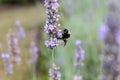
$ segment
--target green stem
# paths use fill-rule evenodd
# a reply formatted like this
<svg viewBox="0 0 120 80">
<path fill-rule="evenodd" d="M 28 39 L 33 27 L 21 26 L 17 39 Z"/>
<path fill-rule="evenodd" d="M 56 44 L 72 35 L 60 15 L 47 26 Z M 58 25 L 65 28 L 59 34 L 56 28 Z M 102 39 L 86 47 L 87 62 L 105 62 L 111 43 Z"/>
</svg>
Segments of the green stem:
<svg viewBox="0 0 120 80">
<path fill-rule="evenodd" d="M 10 76 L 9 75 L 7 80 L 10 80 Z"/>
<path fill-rule="evenodd" d="M 55 59 L 54 55 L 55 51 L 56 50 L 52 49 L 52 66 L 53 66 L 55 62 L 54 59 Z"/>
<path fill-rule="evenodd" d="M 37 66 L 33 65 L 33 80 L 37 80 L 36 77 L 36 67 Z"/>
</svg>

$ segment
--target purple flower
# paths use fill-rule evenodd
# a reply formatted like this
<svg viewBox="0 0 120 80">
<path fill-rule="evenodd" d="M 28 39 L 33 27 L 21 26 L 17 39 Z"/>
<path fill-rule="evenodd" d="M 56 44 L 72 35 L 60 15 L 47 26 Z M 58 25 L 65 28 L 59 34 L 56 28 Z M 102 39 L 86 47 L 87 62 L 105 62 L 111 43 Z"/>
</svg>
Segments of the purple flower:
<svg viewBox="0 0 120 80">
<path fill-rule="evenodd" d="M 16 24 L 17 34 L 18 38 L 23 39 L 25 38 L 25 34 L 23 28 L 21 26 L 20 21 L 16 21 L 15 26 Z"/>
<path fill-rule="evenodd" d="M 49 47 L 49 43 L 51 43 L 47 40 L 46 42 L 45 40 L 45 44 L 48 48 Z"/>
<path fill-rule="evenodd" d="M 55 48 L 57 44 L 53 41 L 48 41 L 48 39 L 45 43 L 46 46 L 52 49 Z"/>
<path fill-rule="evenodd" d="M 1 54 L 1 58 L 3 58 L 5 60 L 9 58 L 11 56 L 8 54 Z"/>
<path fill-rule="evenodd" d="M 62 37 L 62 30 L 58 30 L 57 35 L 58 37 Z"/>
<path fill-rule="evenodd" d="M 78 50 L 77 48 L 75 53 L 76 55 L 75 56 L 77 59 L 84 60 L 84 57 L 85 53 L 83 49 L 78 48 Z"/>
<path fill-rule="evenodd" d="M 5 72 L 7 76 L 11 76 L 13 73 L 13 65 L 8 61 L 9 62 L 5 62 L 4 66 L 5 68 Z"/>
<path fill-rule="evenodd" d="M 11 76 L 13 74 L 13 70 L 12 67 L 13 67 L 10 61 L 10 56 L 7 52 L 6 54 L 2 54 L 1 57 L 3 59 L 4 63 L 5 72 L 7 76 Z"/>
<path fill-rule="evenodd" d="M 11 52 L 13 54 L 19 54 L 20 52 L 20 50 L 18 40 L 12 32 L 9 32 L 8 35 L 8 42 L 9 52 Z"/>
<path fill-rule="evenodd" d="M 35 43 L 35 42 L 32 41 L 30 45 L 30 49 L 29 50 L 31 58 L 30 60 L 32 64 L 36 64 L 38 56 L 38 49 Z"/>
<path fill-rule="evenodd" d="M 57 45 L 57 37 L 60 36 L 61 36 L 61 34 L 58 28 L 57 30 L 57 27 L 61 25 L 58 23 L 58 21 L 60 17 L 60 16 L 57 11 L 58 7 L 59 7 L 58 0 L 51 0 L 53 1 L 49 0 L 45 0 L 45 2 L 44 6 L 46 7 L 47 11 L 46 12 L 47 16 L 45 17 L 47 17 L 46 21 L 46 25 L 44 26 L 44 30 L 49 36 L 50 37 L 50 41 L 47 40 L 45 43 L 46 46 L 52 49 L 56 47 Z"/>
<path fill-rule="evenodd" d="M 48 29 L 48 25 L 46 24 L 44 27 L 44 31 L 47 33 L 49 33 Z"/>
<path fill-rule="evenodd" d="M 19 45 L 18 40 L 19 39 L 15 38 L 13 39 L 14 45 L 18 46 Z"/>
<path fill-rule="evenodd" d="M 20 24 L 21 26 L 20 21 L 17 20 L 15 23 L 16 26 L 20 26 Z"/>
<path fill-rule="evenodd" d="M 21 26 L 17 31 L 17 35 L 20 39 L 24 39 L 25 38 L 25 34 L 23 28 Z"/>
<path fill-rule="evenodd" d="M 78 40 L 77 39 L 76 44 L 75 56 L 75 60 L 74 65 L 76 68 L 80 68 L 82 64 L 82 62 L 84 59 L 85 52 L 84 51 L 81 47 L 81 42 L 82 41 Z"/>
<path fill-rule="evenodd" d="M 49 25 L 48 28 L 48 30 L 53 31 L 55 29 L 53 25 Z"/>
<path fill-rule="evenodd" d="M 48 70 L 50 71 L 49 72 L 50 80 L 60 80 L 61 77 L 61 73 L 59 71 L 59 67 L 58 67 L 54 64 L 52 68 Z"/>
<path fill-rule="evenodd" d="M 20 57 L 16 56 L 15 58 L 14 56 L 13 62 L 18 63 L 20 63 L 21 59 Z"/>
<path fill-rule="evenodd" d="M 98 35 L 101 40 L 105 40 L 105 38 L 106 38 L 109 31 L 108 26 L 104 24 L 102 24 L 99 29 L 98 31 Z"/>
<path fill-rule="evenodd" d="M 76 46 L 80 46 L 81 45 L 81 41 L 80 40 L 76 40 Z"/>
<path fill-rule="evenodd" d="M 46 0 L 44 2 L 45 4 L 44 5 L 45 7 L 49 7 L 49 2 Z"/>
<path fill-rule="evenodd" d="M 52 9 L 55 10 L 59 7 L 59 4 L 56 2 L 55 2 L 50 5 L 52 5 Z"/>
<path fill-rule="evenodd" d="M 116 33 L 115 37 L 116 39 L 116 41 L 119 45 L 120 43 L 120 31 L 119 29 Z"/>
</svg>

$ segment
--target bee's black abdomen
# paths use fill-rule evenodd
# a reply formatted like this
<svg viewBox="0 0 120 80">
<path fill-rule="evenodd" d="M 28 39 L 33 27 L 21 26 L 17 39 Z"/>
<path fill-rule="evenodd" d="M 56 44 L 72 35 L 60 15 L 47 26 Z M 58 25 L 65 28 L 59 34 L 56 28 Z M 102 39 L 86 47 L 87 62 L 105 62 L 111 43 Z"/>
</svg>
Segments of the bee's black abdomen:
<svg viewBox="0 0 120 80">
<path fill-rule="evenodd" d="M 62 38 L 65 39 L 69 38 L 70 36 L 70 34 L 63 34 Z"/>
<path fill-rule="evenodd" d="M 62 38 L 65 39 L 69 38 L 70 36 L 69 31 L 66 29 L 63 30 Z"/>
</svg>

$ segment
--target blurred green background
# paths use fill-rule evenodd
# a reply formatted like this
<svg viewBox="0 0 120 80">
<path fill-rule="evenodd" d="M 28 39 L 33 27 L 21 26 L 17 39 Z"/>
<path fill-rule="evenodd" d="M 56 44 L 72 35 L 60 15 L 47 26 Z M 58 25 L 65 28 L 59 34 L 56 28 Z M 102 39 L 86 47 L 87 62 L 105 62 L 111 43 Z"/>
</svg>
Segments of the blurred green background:
<svg viewBox="0 0 120 80">
<path fill-rule="evenodd" d="M 67 45 L 65 47 L 61 46 L 57 47 L 55 51 L 55 60 L 57 65 L 60 66 L 60 71 L 62 75 L 62 79 L 60 80 L 71 80 L 75 73 L 73 64 L 74 60 L 75 46 L 75 41 L 77 40 L 81 40 L 82 42 L 82 46 L 85 51 L 85 56 L 84 65 L 81 70 L 81 75 L 83 76 L 83 80 L 99 80 L 99 79 L 101 72 L 101 60 L 100 55 L 101 57 L 103 43 L 98 39 L 97 31 L 99 26 L 103 21 L 104 15 L 108 12 L 107 8 L 106 3 L 107 5 L 107 0 L 59 0 L 60 4 L 59 13 L 61 15 L 60 22 L 61 26 L 60 27 L 61 29 L 66 28 L 71 32 L 71 37 L 68 41 Z M 45 8 L 43 2 L 39 0 L 0 0 L 1 5 L 0 6 L 0 42 L 1 42 L 3 46 L 2 51 L 3 53 L 7 52 L 8 49 L 7 44 L 7 34 L 9 29 L 12 29 L 14 33 L 15 31 L 15 20 L 19 20 L 25 31 L 26 35 L 26 39 L 19 41 L 20 46 L 21 50 L 22 51 L 20 55 L 22 59 L 22 61 L 20 65 L 14 68 L 14 73 L 10 78 L 10 80 L 24 80 L 22 79 L 29 80 L 33 80 L 34 75 L 33 77 L 32 65 L 28 65 L 27 62 L 29 58 L 29 49 L 30 43 L 33 39 L 33 37 L 31 36 L 38 35 L 34 39 L 36 42 L 40 50 L 36 73 L 37 73 L 37 80 L 48 80 L 47 67 L 46 65 L 50 62 L 51 58 L 51 51 L 47 48 L 45 47 L 44 42 L 47 38 L 47 34 L 43 32 L 43 28 L 45 24 Z M 5 75 L 4 68 L 4 67 L 2 59 L 0 61 L 0 80 L 6 80 L 9 78 Z M 39 35 L 36 34 L 40 31 Z"/>
</svg>

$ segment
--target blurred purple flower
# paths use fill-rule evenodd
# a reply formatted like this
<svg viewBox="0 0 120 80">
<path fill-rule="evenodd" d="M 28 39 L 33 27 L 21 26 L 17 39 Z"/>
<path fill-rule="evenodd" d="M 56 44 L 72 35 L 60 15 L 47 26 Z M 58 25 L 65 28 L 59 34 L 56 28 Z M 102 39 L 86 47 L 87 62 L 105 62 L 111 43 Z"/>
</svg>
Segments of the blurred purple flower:
<svg viewBox="0 0 120 80">
<path fill-rule="evenodd" d="M 24 39 L 25 38 L 25 34 L 22 27 L 20 27 L 17 31 L 17 35 L 20 39 Z"/>
<path fill-rule="evenodd" d="M 82 66 L 82 62 L 84 59 L 85 52 L 84 51 L 81 47 L 81 42 L 82 41 L 78 40 L 77 39 L 76 44 L 75 56 L 75 60 L 74 65 L 76 68 L 80 68 Z"/>
<path fill-rule="evenodd" d="M 58 30 L 57 35 L 59 36 L 57 37 L 62 37 L 62 30 Z"/>
<path fill-rule="evenodd" d="M 2 57 L 4 61 L 5 60 L 9 58 L 11 56 L 8 54 L 1 54 L 1 59 Z"/>
<path fill-rule="evenodd" d="M 9 52 L 13 54 L 14 55 L 15 54 L 19 54 L 20 52 L 20 50 L 18 40 L 12 32 L 10 31 L 8 34 L 8 42 Z"/>
<path fill-rule="evenodd" d="M 15 23 L 16 26 L 20 26 L 20 24 L 21 26 L 20 21 L 17 20 Z"/>
<path fill-rule="evenodd" d="M 116 37 L 116 41 L 119 45 L 120 43 L 120 29 L 116 32 L 115 39 Z"/>
<path fill-rule="evenodd" d="M 30 60 L 32 64 L 36 64 L 38 56 L 38 49 L 35 43 L 35 42 L 32 41 L 30 45 L 30 49 L 29 50 L 31 58 Z"/>
<path fill-rule="evenodd" d="M 16 24 L 17 34 L 18 38 L 23 39 L 25 38 L 25 34 L 23 28 L 22 29 L 21 25 L 19 21 L 16 21 L 15 26 Z"/>
<path fill-rule="evenodd" d="M 55 29 L 53 25 L 49 25 L 48 28 L 48 30 L 53 31 Z"/>
<path fill-rule="evenodd" d="M 9 55 L 15 56 L 13 58 L 13 62 L 15 63 L 19 63 L 20 62 L 20 58 L 17 56 L 19 56 L 18 53 L 19 55 L 21 51 L 20 50 L 18 40 L 12 32 L 10 31 L 8 34 L 8 41 L 7 39 L 8 43 L 8 51 Z"/>
<path fill-rule="evenodd" d="M 48 70 L 50 71 L 49 72 L 50 80 L 60 80 L 61 77 L 61 73 L 59 71 L 59 67 L 58 67 L 54 64 L 52 68 Z"/>
<path fill-rule="evenodd" d="M 76 46 L 80 46 L 81 45 L 81 41 L 80 40 L 76 40 Z"/>
<path fill-rule="evenodd" d="M 3 59 L 4 63 L 5 72 L 7 76 L 11 76 L 13 73 L 13 67 L 10 61 L 10 56 L 7 52 L 6 54 L 1 54 L 1 58 Z"/>
<path fill-rule="evenodd" d="M 15 58 L 14 56 L 13 62 L 17 64 L 21 62 L 21 58 L 17 56 Z"/>
<path fill-rule="evenodd" d="M 50 5 L 52 5 L 52 9 L 55 10 L 59 7 L 59 4 L 56 2 L 55 2 Z"/>
<path fill-rule="evenodd" d="M 84 60 L 84 53 L 85 53 L 83 49 L 78 48 L 77 50 L 76 48 L 76 53 L 75 57 L 78 59 Z"/>
<path fill-rule="evenodd" d="M 98 30 L 98 35 L 101 40 L 105 40 L 105 38 L 106 38 L 109 31 L 108 26 L 105 24 L 101 24 Z"/>
<path fill-rule="evenodd" d="M 48 41 L 48 39 L 45 43 L 46 46 L 52 49 L 55 48 L 57 44 L 53 41 Z"/>
</svg>

